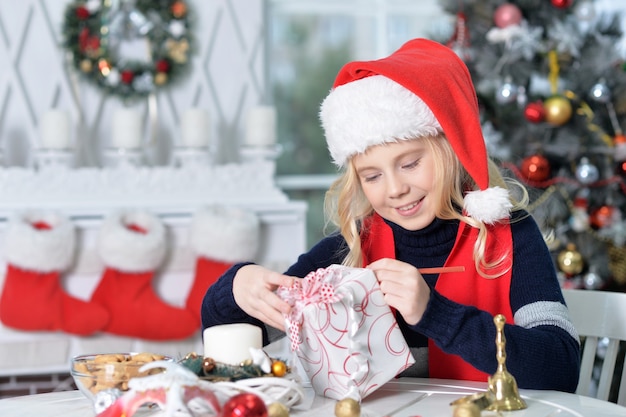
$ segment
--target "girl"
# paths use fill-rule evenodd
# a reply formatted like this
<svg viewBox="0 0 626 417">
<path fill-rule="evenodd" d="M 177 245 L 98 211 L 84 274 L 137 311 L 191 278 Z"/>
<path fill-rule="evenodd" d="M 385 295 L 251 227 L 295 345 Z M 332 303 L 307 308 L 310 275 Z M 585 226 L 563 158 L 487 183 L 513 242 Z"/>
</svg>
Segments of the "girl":
<svg viewBox="0 0 626 417">
<path fill-rule="evenodd" d="M 493 315 L 501 313 L 508 319 L 505 331 L 508 369 L 521 388 L 576 391 L 579 368 L 579 341 L 565 305 L 550 254 L 534 219 L 522 209 L 528 197 L 521 184 L 505 181 L 487 155 L 482 134 L 475 91 L 467 67 L 449 48 L 426 39 L 414 39 L 389 56 L 380 60 L 348 63 L 340 70 L 333 88 L 321 106 L 320 116 L 331 156 L 343 172 L 327 193 L 326 210 L 340 231 L 323 239 L 282 275 L 251 263 L 232 266 L 207 292 L 202 305 L 202 327 L 238 322 L 254 323 L 264 328 L 265 343 L 274 340 L 284 328 L 284 317 L 290 307 L 273 292 L 281 285 L 288 286 L 311 271 L 336 264 L 373 269 L 386 302 L 396 311 L 396 319 L 417 363 L 401 375 L 485 381 L 497 368 Z M 421 268 L 458 266 L 463 272 L 419 273 Z M 517 200 L 509 192 L 519 190 Z"/>
</svg>

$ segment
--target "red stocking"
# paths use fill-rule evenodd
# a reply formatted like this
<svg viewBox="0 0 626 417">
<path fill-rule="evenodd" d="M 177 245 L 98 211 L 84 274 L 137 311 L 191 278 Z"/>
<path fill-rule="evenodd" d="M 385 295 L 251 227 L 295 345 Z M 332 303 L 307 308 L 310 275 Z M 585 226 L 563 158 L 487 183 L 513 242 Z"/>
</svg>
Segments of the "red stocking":
<svg viewBox="0 0 626 417">
<path fill-rule="evenodd" d="M 0 300 L 0 319 L 7 326 L 23 330 L 59 330 L 78 335 L 89 335 L 102 329 L 109 320 L 109 314 L 104 308 L 71 296 L 65 292 L 60 281 L 61 274 L 69 268 L 74 258 L 75 244 L 75 232 L 72 224 L 68 219 L 57 213 L 33 213 L 20 214 L 11 220 L 6 228 L 5 253 L 7 268 L 3 291 Z"/>
<path fill-rule="evenodd" d="M 197 256 L 194 280 L 185 305 L 196 317 L 200 317 L 200 313 L 202 300 L 208 288 L 234 263 L 246 261 L 253 261 L 257 252 L 260 232 L 258 217 L 254 213 L 238 209 L 228 209 L 221 207 L 213 207 L 197 211 L 192 219 L 190 237 L 190 246 Z"/>
<path fill-rule="evenodd" d="M 104 220 L 99 238 L 99 252 L 105 266 L 104 274 L 92 296 L 92 301 L 106 308 L 111 313 L 111 319 L 104 330 L 109 333 L 152 340 L 171 340 L 187 338 L 200 329 L 200 319 L 187 310 L 166 304 L 154 291 L 152 283 L 155 272 L 164 259 L 166 251 L 166 238 L 165 227 L 157 217 L 147 212 L 136 211 L 134 212 L 115 213 Z"/>
</svg>

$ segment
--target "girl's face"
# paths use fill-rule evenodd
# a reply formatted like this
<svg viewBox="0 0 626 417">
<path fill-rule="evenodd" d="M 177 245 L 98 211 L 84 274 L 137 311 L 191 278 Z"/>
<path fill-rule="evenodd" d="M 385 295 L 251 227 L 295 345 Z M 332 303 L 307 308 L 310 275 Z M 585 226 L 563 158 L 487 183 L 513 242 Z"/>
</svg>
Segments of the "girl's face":
<svg viewBox="0 0 626 417">
<path fill-rule="evenodd" d="M 364 153 L 355 155 L 353 161 L 363 192 L 375 211 L 384 218 L 408 230 L 419 230 L 429 225 L 434 219 L 437 206 L 437 198 L 434 194 L 434 164 L 432 152 L 423 140 L 404 140 L 394 143 L 379 145 L 368 148 Z"/>
</svg>

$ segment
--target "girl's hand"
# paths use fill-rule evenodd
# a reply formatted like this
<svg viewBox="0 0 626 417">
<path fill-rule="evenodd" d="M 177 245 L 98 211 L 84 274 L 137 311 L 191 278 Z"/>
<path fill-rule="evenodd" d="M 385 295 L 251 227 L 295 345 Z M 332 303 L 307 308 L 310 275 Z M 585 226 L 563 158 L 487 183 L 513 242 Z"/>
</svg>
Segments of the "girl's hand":
<svg viewBox="0 0 626 417">
<path fill-rule="evenodd" d="M 290 306 L 276 295 L 274 291 L 281 285 L 289 287 L 293 284 L 294 278 L 270 270 L 258 265 L 246 265 L 238 270 L 233 281 L 233 295 L 236 302 L 242 310 L 251 316 L 256 318 L 273 327 L 285 331 L 284 320 L 283 314 L 288 314 L 290 311 Z"/>
<path fill-rule="evenodd" d="M 373 270 L 380 284 L 381 290 L 388 305 L 396 309 L 403 317 L 408 325 L 415 325 L 421 320 L 430 297 L 430 289 L 417 269 L 411 265 L 407 263 L 392 259 L 386 258 L 375 261 L 366 267 Z"/>
</svg>

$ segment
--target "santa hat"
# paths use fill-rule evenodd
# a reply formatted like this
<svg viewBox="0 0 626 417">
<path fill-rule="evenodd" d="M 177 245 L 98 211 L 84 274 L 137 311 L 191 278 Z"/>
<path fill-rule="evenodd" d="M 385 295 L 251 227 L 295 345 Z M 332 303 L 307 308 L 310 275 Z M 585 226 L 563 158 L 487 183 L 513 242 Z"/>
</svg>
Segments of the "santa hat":
<svg viewBox="0 0 626 417">
<path fill-rule="evenodd" d="M 444 133 L 460 161 L 480 190 L 468 191 L 464 198 L 464 210 L 467 215 L 486 223 L 492 223 L 508 217 L 512 206 L 508 191 L 500 187 L 489 187 L 488 159 L 481 127 L 477 99 L 469 71 L 461 59 L 449 48 L 436 42 L 424 39 L 415 39 L 406 43 L 398 50 L 388 57 L 372 61 L 357 61 L 346 64 L 336 78 L 333 88 L 321 105 L 320 116 L 331 156 L 338 166 L 343 166 L 351 156 L 364 152 L 370 146 Z"/>
</svg>

